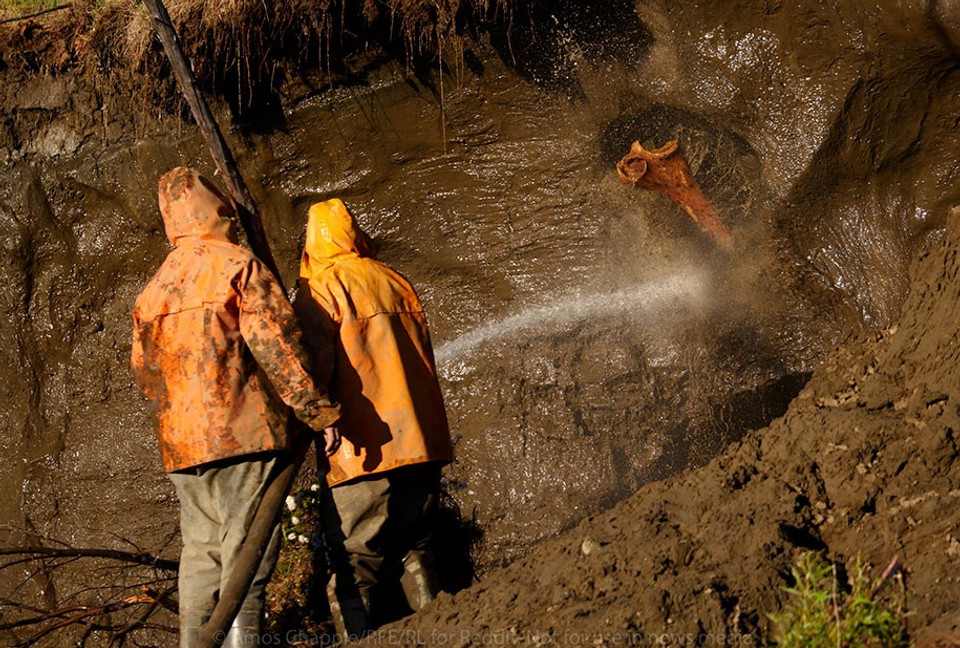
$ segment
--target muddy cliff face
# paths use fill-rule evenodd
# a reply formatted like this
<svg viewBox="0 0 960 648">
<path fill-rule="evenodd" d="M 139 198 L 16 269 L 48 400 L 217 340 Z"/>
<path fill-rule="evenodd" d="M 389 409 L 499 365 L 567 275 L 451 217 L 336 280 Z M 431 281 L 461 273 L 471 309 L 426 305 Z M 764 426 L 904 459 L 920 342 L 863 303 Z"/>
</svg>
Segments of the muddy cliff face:
<svg viewBox="0 0 960 648">
<path fill-rule="evenodd" d="M 869 7 L 861 3 L 695 2 L 615 2 L 602 9 L 570 0 L 554 16 L 535 14 L 536 39 L 522 25 L 509 37 L 495 33 L 469 48 L 460 77 L 420 79 L 386 66 L 369 83 L 315 95 L 290 86 L 283 118 L 231 137 L 287 283 L 293 285 L 308 205 L 339 195 L 376 240 L 380 258 L 410 277 L 427 309 L 459 459 L 447 472 L 449 492 L 484 533 L 478 559 L 483 568 L 499 564 L 650 482 L 707 461 L 726 445 L 781 414 L 827 349 L 853 331 L 890 324 L 906 296 L 909 261 L 920 245 L 937 235 L 956 196 L 959 77 L 946 12 L 919 2 Z M 110 533 L 175 554 L 176 502 L 160 468 L 148 410 L 127 369 L 130 308 L 167 249 L 154 196 L 157 178 L 174 165 L 189 164 L 213 175 L 201 143 L 187 125 L 129 125 L 64 98 L 61 80 L 39 78 L 31 94 L 6 91 L 6 174 L 0 188 L 0 299 L 8 316 L 0 324 L 0 448 L 7 459 L 0 468 L 2 519 L 22 530 L 83 545 L 111 543 Z M 669 200 L 618 184 L 613 166 L 635 138 L 651 149 L 677 137 L 701 188 L 733 231 L 733 249 L 719 249 Z M 56 597 L 40 578 L 27 585 Z"/>
</svg>

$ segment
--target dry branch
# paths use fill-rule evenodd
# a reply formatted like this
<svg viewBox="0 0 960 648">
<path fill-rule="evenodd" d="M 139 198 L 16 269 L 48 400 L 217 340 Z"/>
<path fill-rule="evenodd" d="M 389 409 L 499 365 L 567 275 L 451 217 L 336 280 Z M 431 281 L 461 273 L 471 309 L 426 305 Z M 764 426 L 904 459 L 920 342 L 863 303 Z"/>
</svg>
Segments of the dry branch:
<svg viewBox="0 0 960 648">
<path fill-rule="evenodd" d="M 4 19 L 0 19 L 0 24 L 12 23 L 37 17 L 54 12 L 70 8 L 73 4 L 71 3 L 64 4 L 27 14 Z"/>
<path fill-rule="evenodd" d="M 142 593 L 126 596 L 118 600 L 95 606 L 75 605 L 60 608 L 48 612 L 44 612 L 31 608 L 37 615 L 1 624 L 0 631 L 7 631 L 34 626 L 44 626 L 17 645 L 22 646 L 31 646 L 54 633 L 67 627 L 80 624 L 86 626 L 85 637 L 94 631 L 109 632 L 111 644 L 120 644 L 127 635 L 136 630 L 147 627 L 149 618 L 160 607 L 170 610 L 176 611 L 176 604 L 170 600 L 176 586 L 169 587 L 162 592 L 143 586 Z M 128 609 L 146 605 L 146 611 L 135 620 L 121 625 L 94 622 L 95 619 Z M 161 626 L 154 626 L 158 629 L 168 629 Z"/>
<path fill-rule="evenodd" d="M 237 166 L 236 162 L 204 97 L 190 65 L 183 52 L 169 15 L 161 0 L 143 0 L 153 17 L 157 35 L 166 53 L 175 76 L 214 160 L 218 172 L 227 186 L 229 193 L 236 205 L 239 218 L 253 252 L 274 274 L 279 282 L 280 275 L 265 235 L 257 208 Z"/>
<path fill-rule="evenodd" d="M 0 555 L 14 555 L 27 556 L 26 561 L 36 557 L 70 558 L 91 557 L 106 558 L 126 562 L 150 566 L 169 571 L 178 571 L 179 561 L 160 558 L 144 552 L 139 553 L 93 548 L 54 548 L 42 547 L 0 548 Z M 25 560 L 18 560 L 3 566 L 15 564 Z"/>
<path fill-rule="evenodd" d="M 0 547 L 0 555 L 14 558 L 0 564 L 0 570 L 8 570 L 20 565 L 35 563 L 51 572 L 79 560 L 112 561 L 116 567 L 126 569 L 149 569 L 154 576 L 135 584 L 101 584 L 75 590 L 67 599 L 71 603 L 51 609 L 8 598 L 0 599 L 3 621 L 0 625 L 0 637 L 13 639 L 9 645 L 23 647 L 49 642 L 54 634 L 60 644 L 61 632 L 68 628 L 82 628 L 83 641 L 96 633 L 106 634 L 111 645 L 122 645 L 127 637 L 139 630 L 174 632 L 173 628 L 150 621 L 161 608 L 176 613 L 178 604 L 172 597 L 177 588 L 174 575 L 178 567 L 178 561 L 160 558 L 146 551 L 127 551 L 99 548 L 77 548 L 53 539 L 47 539 L 60 546 Z M 84 574 L 95 573 L 85 569 Z M 31 580 L 32 574 L 23 582 Z"/>
</svg>

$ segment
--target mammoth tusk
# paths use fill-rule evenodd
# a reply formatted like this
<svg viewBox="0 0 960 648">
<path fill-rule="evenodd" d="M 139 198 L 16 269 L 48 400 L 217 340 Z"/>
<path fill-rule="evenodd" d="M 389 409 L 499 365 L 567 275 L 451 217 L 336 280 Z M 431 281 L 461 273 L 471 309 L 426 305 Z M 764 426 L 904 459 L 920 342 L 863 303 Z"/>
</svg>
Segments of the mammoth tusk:
<svg viewBox="0 0 960 648">
<path fill-rule="evenodd" d="M 664 159 L 670 156 L 677 151 L 679 145 L 678 140 L 673 140 L 668 142 L 658 149 L 652 151 L 648 151 L 647 154 L 651 157 L 658 159 Z"/>
<path fill-rule="evenodd" d="M 668 157 L 677 151 L 679 143 L 677 139 L 669 141 L 661 147 L 654 150 L 648 150 L 643 147 L 639 141 L 635 140 L 632 144 L 627 157 L 636 156 L 648 159 L 663 159 Z"/>
<path fill-rule="evenodd" d="M 682 153 L 678 154 L 679 144 L 678 140 L 671 140 L 661 147 L 651 151 L 646 150 L 638 141 L 634 141 L 628 153 L 617 163 L 617 173 L 621 182 L 643 188 L 652 189 L 669 198 L 682 207 L 699 226 L 721 243 L 726 243 L 730 235 L 729 229 L 717 216 L 714 208 L 703 194 L 696 182 Z"/>
<path fill-rule="evenodd" d="M 640 157 L 632 157 L 629 155 L 623 158 L 617 165 L 617 169 L 619 180 L 625 184 L 635 185 L 646 174 L 648 167 L 647 162 Z"/>
</svg>

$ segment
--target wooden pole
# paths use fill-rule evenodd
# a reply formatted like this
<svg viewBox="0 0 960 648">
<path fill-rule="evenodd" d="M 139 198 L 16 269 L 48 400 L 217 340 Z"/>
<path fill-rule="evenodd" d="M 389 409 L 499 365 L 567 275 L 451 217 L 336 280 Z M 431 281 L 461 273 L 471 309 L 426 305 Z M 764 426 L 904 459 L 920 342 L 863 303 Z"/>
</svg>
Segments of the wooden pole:
<svg viewBox="0 0 960 648">
<path fill-rule="evenodd" d="M 192 67 L 183 52 L 178 38 L 162 0 L 143 0 L 153 17 L 157 34 L 171 65 L 174 74 L 211 153 L 218 171 L 237 207 L 237 213 L 252 250 L 276 276 L 280 282 L 279 272 L 264 232 L 258 210 L 240 173 L 235 160 L 203 95 L 192 71 Z"/>
<path fill-rule="evenodd" d="M 200 90 L 190 64 L 184 55 L 177 36 L 162 0 L 143 0 L 153 17 L 158 37 L 163 46 L 177 80 L 210 150 L 219 173 L 225 182 L 237 209 L 237 213 L 253 252 L 274 274 L 282 287 L 282 281 L 263 229 L 258 210 L 240 174 L 234 158 Z M 285 499 L 290 490 L 312 440 L 311 434 L 304 434 L 297 441 L 293 455 L 284 459 L 278 466 L 278 472 L 266 489 L 231 574 L 208 621 L 201 630 L 198 648 L 208 648 L 221 645 L 246 596 L 263 556 Z"/>
</svg>

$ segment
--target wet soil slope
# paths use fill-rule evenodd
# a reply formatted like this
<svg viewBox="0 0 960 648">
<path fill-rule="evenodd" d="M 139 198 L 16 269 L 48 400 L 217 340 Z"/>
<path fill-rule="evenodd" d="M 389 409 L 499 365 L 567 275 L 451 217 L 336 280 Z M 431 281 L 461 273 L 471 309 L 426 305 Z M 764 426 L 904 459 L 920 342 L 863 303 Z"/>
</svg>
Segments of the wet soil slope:
<svg viewBox="0 0 960 648">
<path fill-rule="evenodd" d="M 850 568 L 857 554 L 871 564 L 874 577 L 896 555 L 904 565 L 909 624 L 920 642 L 960 630 L 960 377 L 956 369 L 960 354 L 960 214 L 953 213 L 944 239 L 913 263 L 911 291 L 899 324 L 831 354 L 782 418 L 768 428 L 751 433 L 705 467 L 646 487 L 607 513 L 586 520 L 575 529 L 536 548 L 529 556 L 453 597 L 445 596 L 421 615 L 387 629 L 431 645 L 478 645 L 491 642 L 541 644 L 651 645 L 658 640 L 690 646 L 697 636 L 708 645 L 754 644 L 767 633 L 767 613 L 776 612 L 784 599 L 790 568 L 800 551 L 819 550 Z"/>
</svg>

